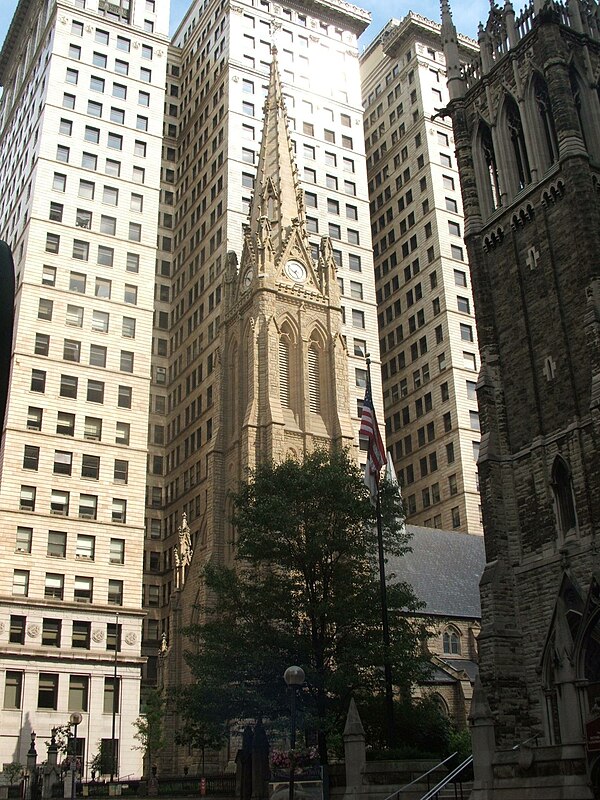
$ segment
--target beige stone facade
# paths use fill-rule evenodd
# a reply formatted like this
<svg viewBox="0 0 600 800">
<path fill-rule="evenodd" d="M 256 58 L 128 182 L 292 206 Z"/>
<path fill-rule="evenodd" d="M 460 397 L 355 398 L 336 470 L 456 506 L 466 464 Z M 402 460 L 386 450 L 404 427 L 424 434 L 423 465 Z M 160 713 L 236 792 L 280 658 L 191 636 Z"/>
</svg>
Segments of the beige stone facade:
<svg viewBox="0 0 600 800">
<path fill-rule="evenodd" d="M 464 238 L 464 220 L 451 122 L 439 113 L 447 103 L 446 70 L 439 25 L 411 11 L 402 21 L 391 20 L 361 56 L 366 147 L 382 367 L 386 436 L 402 488 L 409 523 L 444 529 L 481 533 L 481 526 L 477 471 L 479 420 L 475 390 L 479 361 L 472 292 Z M 476 43 L 461 36 L 461 51 L 472 55 Z"/>
<path fill-rule="evenodd" d="M 101 740 L 112 740 L 115 634 L 118 640 L 116 726 L 120 776 L 140 774 L 141 754 L 132 749 L 140 695 L 146 451 L 154 279 L 169 3 L 118 4 L 21 0 L 0 56 L 0 73 L 4 90 L 0 110 L 0 236 L 13 250 L 16 275 L 16 313 L 8 404 L 0 454 L 0 511 L 4 557 L 1 565 L 0 676 L 4 694 L 0 740 L 0 762 L 24 761 L 32 729 L 44 742 L 53 726 L 64 724 L 73 710 L 84 714 L 78 733 L 85 774 Z"/>
</svg>

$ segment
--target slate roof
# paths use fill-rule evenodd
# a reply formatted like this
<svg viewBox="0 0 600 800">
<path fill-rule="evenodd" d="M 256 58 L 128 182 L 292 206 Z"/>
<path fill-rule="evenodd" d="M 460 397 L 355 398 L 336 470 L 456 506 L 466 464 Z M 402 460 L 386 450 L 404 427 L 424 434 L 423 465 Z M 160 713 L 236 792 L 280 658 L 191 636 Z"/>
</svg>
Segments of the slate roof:
<svg viewBox="0 0 600 800">
<path fill-rule="evenodd" d="M 409 544 L 413 550 L 398 558 L 390 555 L 386 568 L 387 575 L 393 574 L 396 580 L 406 582 L 412 586 L 417 597 L 425 603 L 424 613 L 448 617 L 481 618 L 479 583 L 485 564 L 484 540 L 482 536 L 410 525 L 406 525 L 407 531 L 411 536 Z"/>
</svg>

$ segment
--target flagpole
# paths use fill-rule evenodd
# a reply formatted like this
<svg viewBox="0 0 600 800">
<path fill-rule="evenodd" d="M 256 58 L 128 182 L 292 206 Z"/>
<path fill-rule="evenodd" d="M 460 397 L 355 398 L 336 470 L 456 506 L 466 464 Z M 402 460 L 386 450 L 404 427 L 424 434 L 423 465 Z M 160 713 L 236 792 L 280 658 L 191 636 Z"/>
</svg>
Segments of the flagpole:
<svg viewBox="0 0 600 800">
<path fill-rule="evenodd" d="M 379 485 L 376 496 L 376 510 L 380 588 L 382 621 L 382 628 L 384 652 L 385 711 L 388 748 L 394 744 L 394 724 L 393 701 L 392 671 L 390 657 L 390 641 L 385 570 L 385 562 L 383 538 L 383 532 Z M 368 353 L 366 357 L 367 373 L 367 389 L 371 391 L 370 357 Z"/>
</svg>

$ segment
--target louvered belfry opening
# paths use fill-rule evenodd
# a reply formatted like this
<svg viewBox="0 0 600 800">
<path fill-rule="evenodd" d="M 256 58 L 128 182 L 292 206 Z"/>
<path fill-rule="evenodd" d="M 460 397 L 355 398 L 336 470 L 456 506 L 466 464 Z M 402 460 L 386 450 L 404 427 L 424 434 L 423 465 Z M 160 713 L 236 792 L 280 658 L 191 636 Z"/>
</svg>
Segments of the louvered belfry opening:
<svg viewBox="0 0 600 800">
<path fill-rule="evenodd" d="M 320 364 L 319 353 L 317 345 L 313 343 L 309 346 L 308 355 L 309 410 L 311 413 L 321 413 L 320 372 Z"/>
<path fill-rule="evenodd" d="M 280 399 L 282 406 L 286 408 L 291 408 L 290 397 L 290 363 L 289 342 L 287 338 L 281 337 L 279 341 L 279 373 Z"/>
</svg>

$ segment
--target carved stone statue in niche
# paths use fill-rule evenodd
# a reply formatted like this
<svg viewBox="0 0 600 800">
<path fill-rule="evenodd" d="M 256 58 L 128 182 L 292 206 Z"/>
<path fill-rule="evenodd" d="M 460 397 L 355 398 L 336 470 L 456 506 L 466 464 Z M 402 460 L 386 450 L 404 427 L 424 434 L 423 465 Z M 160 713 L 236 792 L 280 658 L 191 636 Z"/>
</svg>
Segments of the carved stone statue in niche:
<svg viewBox="0 0 600 800">
<path fill-rule="evenodd" d="M 182 588 L 185 582 L 186 569 L 191 562 L 193 551 L 191 544 L 191 536 L 189 527 L 187 521 L 187 515 L 183 512 L 182 523 L 178 530 L 178 544 L 173 548 L 175 569 L 175 585 L 177 589 Z"/>
</svg>

